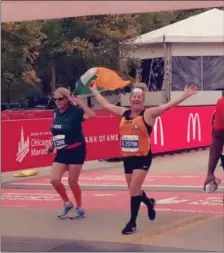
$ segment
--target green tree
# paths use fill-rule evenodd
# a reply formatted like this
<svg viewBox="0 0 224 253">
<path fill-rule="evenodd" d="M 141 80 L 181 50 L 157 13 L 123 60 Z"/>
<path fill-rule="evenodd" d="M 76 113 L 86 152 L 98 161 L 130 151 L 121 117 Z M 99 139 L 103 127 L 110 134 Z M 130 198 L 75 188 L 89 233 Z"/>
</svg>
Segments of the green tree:
<svg viewBox="0 0 224 253">
<path fill-rule="evenodd" d="M 38 55 L 37 47 L 41 44 L 40 43 L 44 36 L 40 31 L 40 23 L 36 22 L 26 22 L 24 23 L 18 23 L 2 24 L 1 33 L 2 31 L 2 71 L 1 75 L 2 81 L 2 98 L 7 102 L 11 102 L 12 98 L 12 93 L 17 92 L 20 84 L 25 84 L 27 83 L 33 85 L 33 87 L 37 88 L 36 85 L 40 80 L 36 75 L 34 68 L 35 60 Z"/>
<path fill-rule="evenodd" d="M 139 66 L 139 59 L 127 59 L 120 64 L 120 59 L 127 56 L 120 53 L 133 48 L 130 40 L 141 34 L 146 33 L 205 11 L 207 9 L 200 9 L 198 10 L 191 10 L 167 12 L 120 15 L 96 16 L 69 18 L 58 20 L 37 21 L 29 22 L 2 24 L 2 99 L 9 102 L 17 95 L 21 96 L 23 92 L 27 93 L 28 89 L 34 88 L 39 91 L 40 88 L 44 93 L 49 93 L 58 85 L 70 86 L 73 90 L 75 83 L 85 71 L 94 66 L 102 66 L 110 68 L 121 74 L 129 75 L 130 70 Z"/>
<path fill-rule="evenodd" d="M 43 23 L 41 31 L 46 35 L 46 39 L 42 42 L 37 60 L 37 72 L 41 79 L 44 87 L 43 91 L 50 92 L 55 88 L 56 83 L 73 87 L 75 83 L 86 70 L 93 66 L 102 66 L 118 70 L 119 68 L 119 46 L 127 39 L 139 34 L 140 27 L 135 16 L 133 15 L 119 16 L 114 15 L 112 16 L 98 16 L 74 18 L 59 20 L 46 21 Z"/>
<path fill-rule="evenodd" d="M 206 8 L 202 9 L 180 10 L 167 12 L 147 13 L 140 14 L 138 19 L 141 26 L 141 34 L 143 34 L 160 28 L 168 25 L 185 19 L 190 17 L 204 12 L 213 8 Z M 220 9 L 224 9 L 224 8 L 218 8 Z"/>
</svg>

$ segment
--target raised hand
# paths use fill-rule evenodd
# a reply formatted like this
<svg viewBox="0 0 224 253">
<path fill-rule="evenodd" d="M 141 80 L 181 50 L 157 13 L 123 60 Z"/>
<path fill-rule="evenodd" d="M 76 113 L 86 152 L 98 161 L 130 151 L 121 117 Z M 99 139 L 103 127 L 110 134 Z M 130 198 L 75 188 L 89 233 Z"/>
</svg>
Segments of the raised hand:
<svg viewBox="0 0 224 253">
<path fill-rule="evenodd" d="M 92 92 L 97 91 L 97 88 L 95 82 L 94 82 L 90 84 L 89 88 Z"/>
<path fill-rule="evenodd" d="M 184 91 L 184 95 L 187 97 L 189 97 L 198 93 L 199 90 L 198 89 L 196 85 L 189 85 L 191 86 L 187 85 L 186 84 Z"/>
<path fill-rule="evenodd" d="M 71 95 L 69 99 L 71 103 L 75 105 L 79 105 L 85 103 L 81 97 L 82 96 L 72 95 Z"/>
</svg>

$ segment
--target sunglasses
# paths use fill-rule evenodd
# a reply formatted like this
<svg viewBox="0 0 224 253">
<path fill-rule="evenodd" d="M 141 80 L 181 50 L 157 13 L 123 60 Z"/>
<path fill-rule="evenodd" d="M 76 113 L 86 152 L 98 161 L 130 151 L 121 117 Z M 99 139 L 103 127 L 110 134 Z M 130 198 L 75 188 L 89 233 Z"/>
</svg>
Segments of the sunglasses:
<svg viewBox="0 0 224 253">
<path fill-rule="evenodd" d="M 59 98 L 54 98 L 55 103 L 56 101 L 60 101 L 64 100 L 64 97 L 57 97 Z"/>
</svg>

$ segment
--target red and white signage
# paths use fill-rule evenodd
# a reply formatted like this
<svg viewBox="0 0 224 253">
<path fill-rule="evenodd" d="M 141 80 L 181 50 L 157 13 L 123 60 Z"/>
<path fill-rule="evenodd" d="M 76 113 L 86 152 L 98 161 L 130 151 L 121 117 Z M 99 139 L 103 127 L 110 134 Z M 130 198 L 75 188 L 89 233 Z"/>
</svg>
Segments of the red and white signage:
<svg viewBox="0 0 224 253">
<path fill-rule="evenodd" d="M 54 155 L 47 153 L 47 149 L 51 136 L 49 131 L 52 119 L 48 118 L 43 119 L 39 118 L 35 119 L 9 120 L 11 116 L 6 120 L 2 120 L 2 171 L 10 171 L 35 167 L 49 166 L 53 162 Z M 200 147 L 204 147 L 210 145 L 211 139 L 211 127 L 212 115 L 214 110 L 214 106 L 208 106 L 198 107 L 178 107 L 167 112 L 157 119 L 155 123 L 154 130 L 152 134 L 152 152 L 159 153 Z M 119 117 L 105 116 L 102 110 L 99 117 L 89 120 L 84 123 L 84 132 L 86 137 L 87 147 L 87 160 L 93 160 L 120 157 L 119 132 Z"/>
<path fill-rule="evenodd" d="M 192 139 L 195 140 L 196 140 L 196 137 L 198 141 L 201 141 L 201 129 L 200 118 L 198 113 L 192 114 L 194 113 L 190 113 L 189 115 L 187 129 L 187 140 L 188 144 L 191 140 L 190 138 L 192 135 Z"/>
<path fill-rule="evenodd" d="M 207 193 L 191 193 L 161 192 L 150 192 L 149 194 L 157 199 L 157 211 L 174 212 L 198 213 L 215 215 L 223 215 L 223 197 L 221 193 L 205 194 Z M 60 208 L 62 201 L 56 192 L 52 190 L 28 190 L 6 189 L 2 189 L 1 198 L 2 208 L 26 208 L 55 209 Z M 83 194 L 83 204 L 87 211 L 90 210 L 129 210 L 129 197 L 128 192 L 120 191 L 112 191 L 108 192 L 102 191 L 85 191 Z M 72 198 L 71 191 L 68 195 Z M 146 207 L 142 205 L 144 209 Z"/>
</svg>

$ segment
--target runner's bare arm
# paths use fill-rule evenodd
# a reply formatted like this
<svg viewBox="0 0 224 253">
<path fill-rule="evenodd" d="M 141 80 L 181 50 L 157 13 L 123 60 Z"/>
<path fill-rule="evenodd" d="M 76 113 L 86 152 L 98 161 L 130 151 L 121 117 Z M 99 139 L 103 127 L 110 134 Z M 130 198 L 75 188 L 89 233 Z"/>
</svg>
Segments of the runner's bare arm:
<svg viewBox="0 0 224 253">
<path fill-rule="evenodd" d="M 94 86 L 90 88 L 94 95 L 98 103 L 102 105 L 101 106 L 112 113 L 113 113 L 119 116 L 120 116 L 124 115 L 122 114 L 128 109 L 123 107 L 117 106 L 116 106 L 112 104 L 102 96 L 98 90 Z"/>
<path fill-rule="evenodd" d="M 47 151 L 49 155 L 51 153 L 54 151 L 53 139 L 53 135 L 50 141 L 49 142 Z M 56 116 L 56 111 L 54 111 L 53 116 L 52 125 Z M 51 132 L 51 129 L 49 129 L 49 132 Z"/>
<path fill-rule="evenodd" d="M 191 96 L 197 93 L 198 92 L 196 86 L 194 85 L 189 86 L 191 87 L 186 86 L 184 90 L 184 93 L 177 99 L 153 108 L 150 108 L 146 110 L 144 116 L 146 120 L 146 121 L 150 121 L 150 119 L 154 119 L 158 117 L 165 112 L 175 107 L 184 101 Z"/>
<path fill-rule="evenodd" d="M 96 115 L 95 111 L 93 110 L 89 107 L 88 107 L 81 97 L 77 96 L 71 96 L 71 102 L 75 103 L 74 104 L 79 106 L 84 111 L 84 115 L 83 117 L 85 120 L 95 117 Z"/>
</svg>

